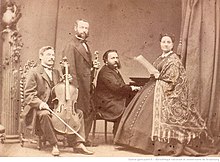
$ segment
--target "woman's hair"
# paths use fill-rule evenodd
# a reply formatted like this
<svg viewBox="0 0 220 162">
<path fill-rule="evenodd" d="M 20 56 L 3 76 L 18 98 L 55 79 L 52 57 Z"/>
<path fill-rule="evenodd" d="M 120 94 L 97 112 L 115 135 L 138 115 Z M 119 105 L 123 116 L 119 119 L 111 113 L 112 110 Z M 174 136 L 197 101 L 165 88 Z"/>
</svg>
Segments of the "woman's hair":
<svg viewBox="0 0 220 162">
<path fill-rule="evenodd" d="M 170 34 L 164 33 L 165 34 L 160 34 L 159 42 L 160 41 L 161 41 L 164 36 L 166 36 L 170 37 L 173 43 L 175 42 L 175 35 L 174 34 Z"/>
<path fill-rule="evenodd" d="M 108 54 L 112 52 L 116 52 L 117 54 L 117 50 L 107 50 L 103 55 L 103 59 L 104 63 L 106 63 L 108 59 Z"/>
</svg>

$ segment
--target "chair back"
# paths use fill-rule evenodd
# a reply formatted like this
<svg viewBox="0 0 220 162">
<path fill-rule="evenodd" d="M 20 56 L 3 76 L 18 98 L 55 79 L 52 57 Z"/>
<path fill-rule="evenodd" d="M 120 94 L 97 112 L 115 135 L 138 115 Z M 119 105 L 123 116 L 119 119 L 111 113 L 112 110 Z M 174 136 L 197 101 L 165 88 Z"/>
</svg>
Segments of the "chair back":
<svg viewBox="0 0 220 162">
<path fill-rule="evenodd" d="M 19 111 L 23 112 L 25 104 L 24 99 L 24 89 L 26 82 L 27 75 L 30 69 L 31 69 L 37 66 L 37 62 L 36 64 L 33 60 L 30 61 L 29 59 L 25 64 L 23 68 L 21 66 L 20 69 L 20 77 L 21 75 L 20 84 L 20 96 L 21 106 L 21 110 Z"/>
</svg>

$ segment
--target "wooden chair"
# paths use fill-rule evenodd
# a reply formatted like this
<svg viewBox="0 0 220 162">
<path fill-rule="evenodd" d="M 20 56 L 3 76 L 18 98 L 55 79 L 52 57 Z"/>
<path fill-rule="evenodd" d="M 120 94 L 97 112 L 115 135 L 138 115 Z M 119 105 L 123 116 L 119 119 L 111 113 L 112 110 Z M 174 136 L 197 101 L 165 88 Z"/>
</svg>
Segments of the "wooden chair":
<svg viewBox="0 0 220 162">
<path fill-rule="evenodd" d="M 95 112 L 95 116 L 93 121 L 92 136 L 92 143 L 94 142 L 96 130 L 96 124 L 97 120 L 103 120 L 104 122 L 104 132 L 105 142 L 107 145 L 107 134 L 108 126 L 108 122 L 114 122 L 112 121 L 103 119 L 99 113 L 97 112 Z M 133 98 L 137 92 L 131 92 L 133 93 L 129 94 L 126 100 L 125 106 L 127 106 Z M 132 82 L 133 84 L 135 83 L 133 82 Z"/>
<path fill-rule="evenodd" d="M 107 145 L 107 134 L 108 126 L 108 122 L 113 122 L 111 121 L 110 121 L 103 119 L 99 113 L 95 113 L 95 116 L 93 121 L 92 136 L 92 143 L 94 143 L 95 136 L 96 130 L 96 124 L 97 120 L 103 120 L 104 122 L 104 132 L 105 142 Z"/>
<path fill-rule="evenodd" d="M 23 148 L 25 142 L 36 144 L 37 144 L 37 148 L 40 150 L 43 144 L 45 144 L 45 140 L 44 143 L 42 141 L 43 137 L 31 134 L 31 130 L 26 129 L 21 115 L 20 117 L 19 126 L 20 140 L 20 144 Z M 33 68 L 37 65 L 33 60 L 31 61 L 28 60 L 26 64 L 25 64 L 23 68 L 21 66 L 20 71 L 20 100 L 21 104 L 20 109 L 20 116 L 24 109 L 25 104 L 24 99 L 24 87 L 26 83 L 26 78 L 29 71 L 29 70 Z"/>
<path fill-rule="evenodd" d="M 21 115 L 20 116 L 19 128 L 20 136 L 20 144 L 23 148 L 25 142 L 36 144 L 37 144 L 37 148 L 40 150 L 42 147 L 42 146 L 46 145 L 46 141 L 43 136 L 32 135 L 31 130 L 29 130 L 26 128 Z M 25 64 L 23 68 L 20 68 L 20 76 L 21 74 L 20 83 L 20 100 L 21 102 L 20 113 L 21 111 L 20 115 L 24 110 L 25 103 L 24 100 L 24 87 L 26 83 L 27 73 L 28 75 L 29 70 L 33 68 L 37 65 L 33 60 L 31 61 L 28 60 L 26 64 Z M 61 134 L 57 132 L 56 134 L 58 141 L 58 142 L 62 142 L 64 147 L 68 145 L 67 143 L 67 139 L 66 134 Z"/>
</svg>

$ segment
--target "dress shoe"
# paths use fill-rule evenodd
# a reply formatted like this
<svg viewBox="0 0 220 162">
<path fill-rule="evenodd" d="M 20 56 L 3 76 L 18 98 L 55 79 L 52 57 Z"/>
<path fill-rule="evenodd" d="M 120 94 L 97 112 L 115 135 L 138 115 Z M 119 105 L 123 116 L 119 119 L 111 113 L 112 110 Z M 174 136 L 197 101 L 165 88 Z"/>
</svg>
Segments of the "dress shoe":
<svg viewBox="0 0 220 162">
<path fill-rule="evenodd" d="M 88 140 L 83 144 L 87 147 L 97 147 L 99 145 Z"/>
<path fill-rule="evenodd" d="M 83 143 L 81 143 L 77 144 L 74 148 L 74 152 L 76 153 L 79 153 L 87 155 L 91 155 L 95 153 L 93 152 L 88 150 Z"/>
<path fill-rule="evenodd" d="M 60 152 L 56 144 L 54 147 L 53 145 L 52 154 L 54 156 L 59 156 L 60 154 Z"/>
</svg>

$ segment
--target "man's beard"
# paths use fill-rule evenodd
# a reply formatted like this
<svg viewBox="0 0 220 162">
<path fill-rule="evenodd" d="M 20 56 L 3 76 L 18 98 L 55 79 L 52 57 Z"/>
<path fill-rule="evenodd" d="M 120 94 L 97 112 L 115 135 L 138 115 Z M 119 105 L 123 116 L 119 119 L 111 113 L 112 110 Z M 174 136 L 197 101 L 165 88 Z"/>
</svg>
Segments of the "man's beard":
<svg viewBox="0 0 220 162">
<path fill-rule="evenodd" d="M 83 39 L 84 40 L 89 37 L 89 34 L 83 33 L 77 33 L 77 36 Z"/>
<path fill-rule="evenodd" d="M 108 62 L 107 66 L 111 69 L 115 69 L 113 70 L 117 69 L 120 69 L 121 67 L 121 66 L 120 62 L 116 62 L 113 64 L 109 64 Z M 116 65 L 118 66 L 115 66 Z"/>
</svg>

